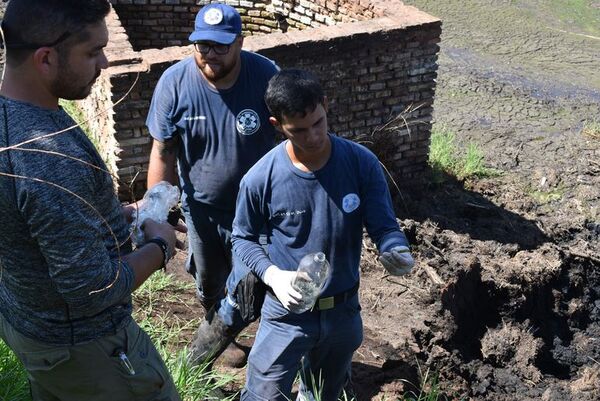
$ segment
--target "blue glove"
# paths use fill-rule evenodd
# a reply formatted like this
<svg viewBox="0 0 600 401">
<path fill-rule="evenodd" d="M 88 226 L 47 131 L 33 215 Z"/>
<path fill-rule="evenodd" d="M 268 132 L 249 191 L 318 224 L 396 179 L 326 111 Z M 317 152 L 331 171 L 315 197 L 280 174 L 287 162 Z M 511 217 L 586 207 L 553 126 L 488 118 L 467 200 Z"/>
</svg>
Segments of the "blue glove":
<svg viewBox="0 0 600 401">
<path fill-rule="evenodd" d="M 391 275 L 398 276 L 405 275 L 411 272 L 415 262 L 408 247 L 404 246 L 398 246 L 393 248 L 388 252 L 384 252 L 380 255 L 379 260 L 380 262 Z"/>
</svg>

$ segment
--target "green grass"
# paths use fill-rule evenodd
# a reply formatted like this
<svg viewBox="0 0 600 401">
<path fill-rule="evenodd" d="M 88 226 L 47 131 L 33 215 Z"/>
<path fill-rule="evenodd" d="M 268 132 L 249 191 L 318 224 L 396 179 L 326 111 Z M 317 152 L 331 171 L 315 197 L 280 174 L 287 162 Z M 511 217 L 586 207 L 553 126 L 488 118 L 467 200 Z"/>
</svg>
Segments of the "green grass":
<svg viewBox="0 0 600 401">
<path fill-rule="evenodd" d="M 450 130 L 445 127 L 434 126 L 432 130 L 431 137 L 429 157 L 429 163 L 433 171 L 433 181 L 439 183 L 445 181 L 445 175 L 453 176 L 460 180 L 478 177 L 478 178 L 495 176 L 499 175 L 499 171 L 486 167 L 485 164 L 483 154 L 478 145 L 470 142 L 463 154 L 456 144 L 456 135 Z"/>
<path fill-rule="evenodd" d="M 138 323 L 149 335 L 161 355 L 171 374 L 181 396 L 184 401 L 209 400 L 232 400 L 236 395 L 224 397 L 218 388 L 225 386 L 233 381 L 234 377 L 210 371 L 206 365 L 198 366 L 191 366 L 187 358 L 187 341 L 182 333 L 195 331 L 200 323 L 200 319 L 183 320 L 172 314 L 167 310 L 162 310 L 157 306 L 167 303 L 175 303 L 184 304 L 191 301 L 185 291 L 193 288 L 193 283 L 182 282 L 177 280 L 172 276 L 161 271 L 152 275 L 134 294 L 134 318 Z"/>
<path fill-rule="evenodd" d="M 585 137 L 593 139 L 600 140 L 600 122 L 596 120 L 585 121 L 583 128 L 582 129 L 582 133 Z"/>
<path fill-rule="evenodd" d="M 192 366 L 188 361 L 186 343 L 181 334 L 186 331 L 193 331 L 199 325 L 199 319 L 195 319 L 183 321 L 172 315 L 167 311 L 160 311 L 157 300 L 163 302 L 175 302 L 184 301 L 183 291 L 194 284 L 183 283 L 176 280 L 171 276 L 158 271 L 134 293 L 134 318 L 143 329 L 149 334 L 170 372 L 183 401 L 212 400 L 233 400 L 237 394 L 226 397 L 220 392 L 219 388 L 227 385 L 233 381 L 234 377 L 217 373 L 209 370 L 207 366 Z M 8 347 L 0 339 L 0 400 L 21 401 L 31 401 L 26 373 L 22 365 Z"/>
<path fill-rule="evenodd" d="M 463 397 L 454 397 L 450 398 L 440 390 L 439 375 L 437 372 L 432 374 L 429 367 L 424 373 L 419 365 L 420 384 L 418 390 L 405 393 L 402 398 L 397 401 L 440 401 L 457 400 L 463 401 Z M 404 381 L 411 385 L 413 384 L 406 381 Z"/>
<path fill-rule="evenodd" d="M 446 400 L 445 396 L 443 396 L 440 390 L 439 386 L 439 382 L 437 374 L 435 374 L 432 376 L 429 375 L 429 370 L 427 370 L 422 378 L 420 389 L 416 392 L 409 392 L 404 395 L 401 401 L 438 401 L 443 399 Z"/>
<path fill-rule="evenodd" d="M 593 1 L 587 0 L 545 0 L 540 3 L 540 7 L 549 14 L 553 16 L 568 30 L 573 27 L 577 27 L 587 34 L 595 36 L 600 35 L 600 8 L 592 7 Z"/>
<path fill-rule="evenodd" d="M 563 187 L 556 188 L 550 189 L 546 191 L 538 190 L 534 190 L 530 191 L 530 195 L 538 204 L 542 205 L 553 202 L 561 200 L 564 195 L 566 191 Z"/>
<path fill-rule="evenodd" d="M 26 372 L 20 362 L 4 342 L 0 338 L 0 400 L 21 401 L 30 401 L 29 388 Z"/>
</svg>

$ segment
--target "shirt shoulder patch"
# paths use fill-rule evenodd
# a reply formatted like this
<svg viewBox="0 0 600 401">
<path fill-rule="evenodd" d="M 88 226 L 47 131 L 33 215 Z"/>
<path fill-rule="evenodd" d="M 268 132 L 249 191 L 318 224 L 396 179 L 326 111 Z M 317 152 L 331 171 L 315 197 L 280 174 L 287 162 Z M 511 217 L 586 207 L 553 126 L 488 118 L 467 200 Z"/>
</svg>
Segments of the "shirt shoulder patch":
<svg viewBox="0 0 600 401">
<path fill-rule="evenodd" d="M 344 197 L 342 201 L 342 207 L 345 213 L 350 213 L 357 209 L 360 205 L 360 199 L 358 195 L 354 193 L 350 193 L 345 196 Z"/>
</svg>

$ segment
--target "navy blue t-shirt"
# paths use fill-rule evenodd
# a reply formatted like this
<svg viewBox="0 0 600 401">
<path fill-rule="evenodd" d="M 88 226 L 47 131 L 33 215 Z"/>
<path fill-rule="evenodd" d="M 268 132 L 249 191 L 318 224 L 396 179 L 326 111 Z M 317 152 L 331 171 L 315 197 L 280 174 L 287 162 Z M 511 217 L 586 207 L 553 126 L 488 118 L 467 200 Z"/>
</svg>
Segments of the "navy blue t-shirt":
<svg viewBox="0 0 600 401">
<path fill-rule="evenodd" d="M 240 180 L 250 167 L 274 146 L 275 131 L 268 120 L 270 115 L 264 101 L 264 94 L 269 80 L 277 71 L 276 65 L 270 60 L 257 54 L 241 51 L 241 71 L 236 83 L 228 90 L 218 90 L 211 87 L 201 75 L 193 57 L 187 58 L 168 68 L 160 79 L 154 93 L 146 123 L 151 135 L 160 142 L 178 136 L 182 142 L 178 157 L 180 182 L 184 196 L 226 210 L 234 210 Z"/>
<path fill-rule="evenodd" d="M 232 240 L 234 251 L 247 265 L 261 277 L 268 266 L 274 264 L 283 270 L 296 270 L 300 259 L 307 254 L 320 251 L 324 252 L 332 267 L 332 275 L 323 290 L 322 295 L 329 296 L 352 288 L 359 281 L 359 267 L 364 225 L 380 252 L 388 251 L 395 246 L 408 246 L 407 240 L 396 220 L 387 183 L 377 157 L 363 146 L 342 138 L 331 135 L 332 152 L 326 165 L 315 172 L 304 172 L 295 167 L 287 154 L 284 142 L 272 150 L 250 169 L 241 182 L 233 228 Z M 258 237 L 265 227 L 269 238 L 268 256 L 258 242 Z"/>
</svg>

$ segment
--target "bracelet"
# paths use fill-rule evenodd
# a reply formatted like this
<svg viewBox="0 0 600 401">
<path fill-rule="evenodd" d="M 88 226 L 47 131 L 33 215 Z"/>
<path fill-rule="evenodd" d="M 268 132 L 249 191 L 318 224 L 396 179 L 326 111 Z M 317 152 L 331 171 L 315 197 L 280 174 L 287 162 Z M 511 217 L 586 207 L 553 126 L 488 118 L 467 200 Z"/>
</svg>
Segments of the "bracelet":
<svg viewBox="0 0 600 401">
<path fill-rule="evenodd" d="M 155 237 L 147 241 L 146 244 L 153 243 L 159 246 L 161 250 L 163 253 L 163 261 L 160 267 L 160 269 L 166 269 L 166 265 L 169 260 L 170 260 L 171 256 L 169 250 L 168 244 L 163 238 L 159 237 Z"/>
</svg>

